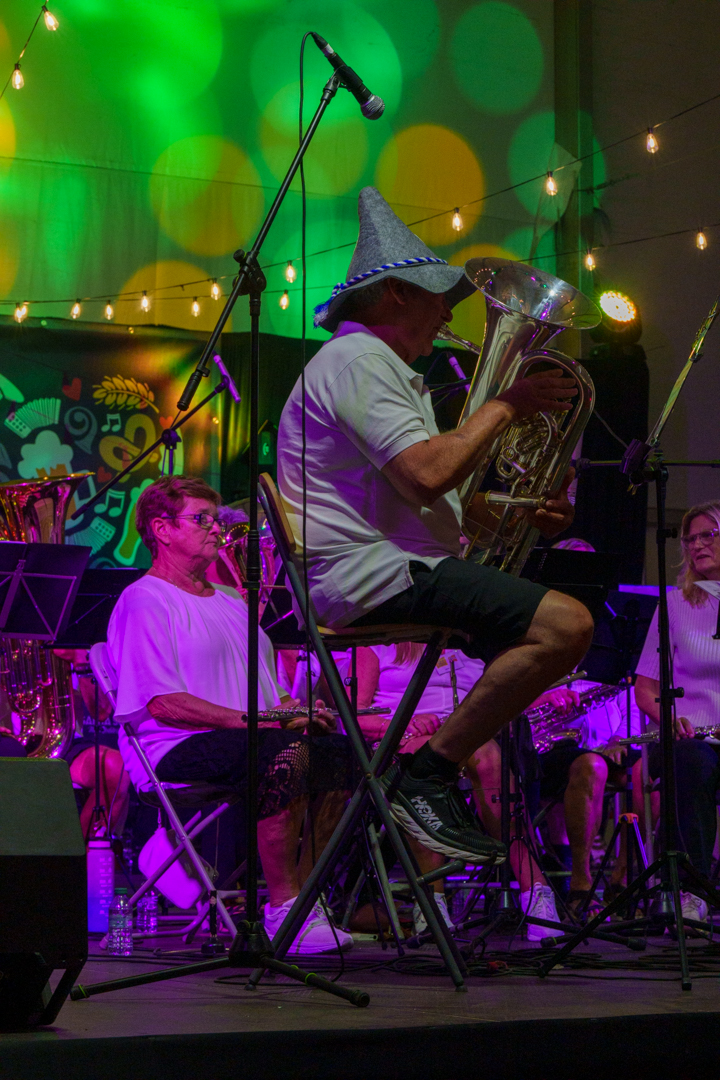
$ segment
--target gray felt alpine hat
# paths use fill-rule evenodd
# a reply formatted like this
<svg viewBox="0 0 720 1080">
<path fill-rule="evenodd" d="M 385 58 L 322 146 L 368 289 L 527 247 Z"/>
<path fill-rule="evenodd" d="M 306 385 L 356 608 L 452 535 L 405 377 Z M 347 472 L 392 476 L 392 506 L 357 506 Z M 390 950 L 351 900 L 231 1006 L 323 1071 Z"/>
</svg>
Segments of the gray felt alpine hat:
<svg viewBox="0 0 720 1080">
<path fill-rule="evenodd" d="M 358 208 L 360 224 L 358 239 L 345 282 L 337 283 L 329 300 L 315 309 L 314 325 L 331 332 L 335 331 L 343 318 L 342 307 L 348 295 L 374 282 L 393 277 L 411 282 L 432 293 L 445 293 L 448 304 L 451 308 L 475 291 L 476 287 L 466 275 L 463 266 L 451 266 L 444 260 L 438 257 L 404 224 L 377 190 L 368 186 L 359 193 Z"/>
</svg>

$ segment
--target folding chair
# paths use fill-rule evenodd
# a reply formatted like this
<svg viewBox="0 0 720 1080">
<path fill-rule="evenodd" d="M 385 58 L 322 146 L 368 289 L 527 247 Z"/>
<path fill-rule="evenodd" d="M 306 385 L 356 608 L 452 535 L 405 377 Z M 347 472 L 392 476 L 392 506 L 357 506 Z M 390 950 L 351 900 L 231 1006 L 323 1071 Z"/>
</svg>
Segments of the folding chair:
<svg viewBox="0 0 720 1080">
<path fill-rule="evenodd" d="M 216 889 L 207 872 L 205 864 L 192 843 L 195 838 L 239 800 L 239 794 L 229 787 L 201 781 L 177 783 L 160 782 L 130 722 L 122 724 L 129 742 L 147 774 L 149 787 L 137 790 L 142 803 L 163 809 L 179 843 L 165 861 L 143 883 L 130 899 L 131 910 L 139 900 L 185 851 L 208 896 L 196 916 L 180 932 L 186 941 L 190 941 L 203 922 L 215 900 L 217 914 L 229 932 L 235 937 L 236 927 L 223 901 L 241 895 L 237 890 Z M 114 710 L 116 706 L 117 679 L 109 660 L 106 642 L 94 644 L 89 652 L 89 662 L 98 685 L 105 692 Z M 180 820 L 176 808 L 199 808 L 185 827 Z M 203 808 L 218 804 L 208 815 L 202 816 Z M 177 934 L 176 931 L 159 932 L 153 936 Z M 215 917 L 211 912 L 211 934 Z M 229 880 L 235 880 L 236 871 Z"/>
<path fill-rule="evenodd" d="M 362 773 L 362 778 L 331 838 L 272 943 L 276 956 L 282 957 L 290 946 L 325 882 L 342 847 L 354 832 L 370 802 L 374 805 L 428 926 L 457 990 L 465 990 L 464 979 L 467 969 L 455 942 L 439 912 L 429 885 L 449 872 L 464 868 L 464 860 L 455 860 L 435 872 L 421 875 L 401 836 L 378 778 L 388 768 L 449 636 L 460 633 L 452 629 L 415 625 L 383 625 L 333 630 L 319 626 L 311 613 L 307 627 L 310 639 Z M 348 699 L 331 653 L 358 646 L 399 643 L 404 641 L 426 642 L 426 647 L 394 716 L 371 761 L 354 709 Z M 286 572 L 287 580 L 301 610 L 306 611 L 304 587 L 293 559 L 296 543 L 280 496 L 271 477 L 262 473 L 259 483 L 259 496 Z M 250 980 L 256 985 L 263 971 L 255 971 Z"/>
</svg>

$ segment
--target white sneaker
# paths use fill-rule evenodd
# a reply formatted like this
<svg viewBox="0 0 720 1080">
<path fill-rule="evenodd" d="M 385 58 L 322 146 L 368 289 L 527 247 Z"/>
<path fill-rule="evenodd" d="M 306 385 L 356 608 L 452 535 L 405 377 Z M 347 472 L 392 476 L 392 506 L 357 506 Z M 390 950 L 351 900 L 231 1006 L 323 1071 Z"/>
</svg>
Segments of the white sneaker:
<svg viewBox="0 0 720 1080">
<path fill-rule="evenodd" d="M 455 928 L 448 910 L 446 898 L 444 893 L 435 893 L 434 898 L 446 925 L 451 931 Z M 418 935 L 424 932 L 427 928 L 427 922 L 417 901 L 413 908 L 414 935 Z"/>
<path fill-rule="evenodd" d="M 338 944 L 341 951 L 345 951 L 353 947 L 352 935 L 336 927 L 331 926 L 320 902 L 318 900 L 307 917 L 293 943 L 287 951 L 286 956 L 300 956 L 332 952 L 338 950 Z M 264 925 L 269 938 L 273 939 L 297 898 L 292 898 L 279 907 L 273 907 L 267 902 L 264 911 Z"/>
<path fill-rule="evenodd" d="M 708 917 L 708 906 L 706 902 L 694 894 L 681 891 L 681 908 L 683 919 L 690 919 L 699 922 L 706 922 Z"/>
<path fill-rule="evenodd" d="M 549 886 L 536 883 L 532 889 L 520 893 L 520 908 L 525 915 L 560 922 L 556 907 L 554 892 Z M 527 926 L 527 940 L 532 941 L 539 941 L 545 938 L 561 936 L 562 931 L 529 922 Z"/>
</svg>

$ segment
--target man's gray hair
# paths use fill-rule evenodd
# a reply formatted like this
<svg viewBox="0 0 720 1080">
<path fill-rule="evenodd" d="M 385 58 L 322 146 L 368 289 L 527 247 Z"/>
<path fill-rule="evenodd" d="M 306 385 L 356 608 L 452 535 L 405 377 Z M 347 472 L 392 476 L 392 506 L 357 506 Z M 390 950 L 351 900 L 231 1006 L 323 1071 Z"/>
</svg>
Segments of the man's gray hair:
<svg viewBox="0 0 720 1080">
<path fill-rule="evenodd" d="M 360 289 L 354 290 L 348 294 L 342 305 L 340 318 L 361 321 L 362 316 L 382 301 L 386 291 L 388 279 L 372 282 Z"/>
</svg>

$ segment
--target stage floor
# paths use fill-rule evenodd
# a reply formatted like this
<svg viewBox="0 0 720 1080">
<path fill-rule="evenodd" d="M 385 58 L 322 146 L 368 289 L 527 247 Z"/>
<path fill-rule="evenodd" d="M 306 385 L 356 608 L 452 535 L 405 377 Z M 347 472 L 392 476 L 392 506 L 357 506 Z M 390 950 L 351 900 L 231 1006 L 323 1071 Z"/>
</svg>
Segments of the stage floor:
<svg viewBox="0 0 720 1080">
<path fill-rule="evenodd" d="M 623 964 L 611 969 L 565 967 L 541 981 L 534 973 L 469 976 L 467 993 L 456 993 L 447 976 L 440 975 L 434 947 L 426 946 L 396 963 L 394 952 L 383 952 L 377 943 L 360 942 L 346 957 L 343 983 L 368 990 L 371 1006 L 361 1010 L 317 990 L 308 989 L 279 977 L 267 977 L 255 992 L 245 991 L 243 974 L 232 973 L 233 983 L 217 983 L 230 969 L 105 994 L 65 1004 L 53 1029 L 0 1037 L 0 1077 L 9 1080 L 106 1080 L 222 1076 L 237 1071 L 256 1080 L 311 1077 L 315 1080 L 387 1080 L 412 1077 L 447 1080 L 458 1077 L 543 1078 L 606 1076 L 610 1071 L 635 1077 L 716 1078 L 720 1064 L 720 946 L 691 943 L 695 970 L 692 992 L 682 992 L 677 970 L 627 971 L 627 962 L 655 965 L 668 955 L 668 940 L 655 939 L 643 954 L 596 942 L 577 951 L 579 957 Z M 100 957 L 96 942 L 80 981 L 85 985 L 165 966 L 163 960 L 141 951 L 130 961 Z M 330 977 L 338 972 L 338 961 L 318 958 L 311 967 Z M 520 962 L 534 955 L 526 943 L 516 942 L 515 955 Z M 493 937 L 490 948 L 503 950 L 508 942 Z"/>
</svg>

